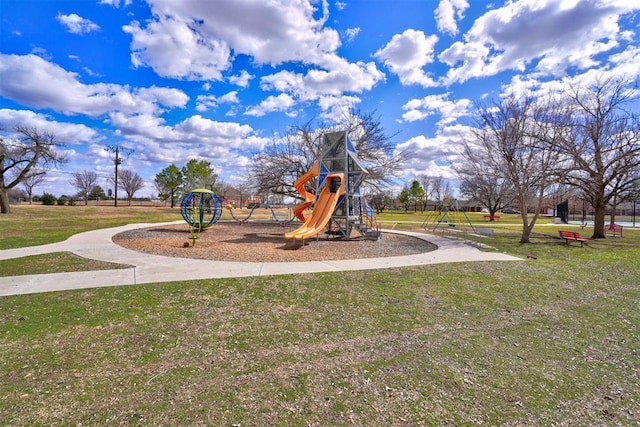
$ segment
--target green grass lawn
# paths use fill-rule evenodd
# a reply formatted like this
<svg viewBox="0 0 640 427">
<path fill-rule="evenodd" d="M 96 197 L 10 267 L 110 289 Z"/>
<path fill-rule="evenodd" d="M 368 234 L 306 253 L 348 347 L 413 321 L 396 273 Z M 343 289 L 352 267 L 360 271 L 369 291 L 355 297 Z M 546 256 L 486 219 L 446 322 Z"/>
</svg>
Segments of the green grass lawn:
<svg viewBox="0 0 640 427">
<path fill-rule="evenodd" d="M 0 214 L 0 249 L 32 246 L 62 241 L 75 234 L 80 232 L 135 223 L 173 221 L 182 219 L 179 208 L 137 206 L 133 207 L 123 206 L 116 208 L 104 206 L 53 206 L 31 205 L 13 205 L 11 214 Z"/>
<path fill-rule="evenodd" d="M 507 253 L 529 258 L 521 262 L 486 262 L 412 267 L 371 271 L 192 281 L 0 297 L 0 425 L 276 425 L 289 426 L 326 425 L 636 425 L 640 415 L 640 233 L 626 229 L 624 238 L 593 241 L 583 248 L 553 239 L 558 227 L 541 224 L 531 245 L 518 245 L 519 229 L 506 222 L 492 237 L 474 238 Z"/>
</svg>

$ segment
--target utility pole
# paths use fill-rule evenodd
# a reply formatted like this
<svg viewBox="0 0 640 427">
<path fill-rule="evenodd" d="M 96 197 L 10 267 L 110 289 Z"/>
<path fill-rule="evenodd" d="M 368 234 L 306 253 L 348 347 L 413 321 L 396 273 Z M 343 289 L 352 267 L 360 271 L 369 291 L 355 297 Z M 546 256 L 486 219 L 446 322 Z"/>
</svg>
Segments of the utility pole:
<svg viewBox="0 0 640 427">
<path fill-rule="evenodd" d="M 120 155 L 121 151 L 125 153 L 127 158 L 135 150 L 125 148 L 120 146 L 116 144 L 117 145 L 107 146 L 106 150 L 115 153 L 114 166 L 115 164 L 114 189 L 114 207 L 117 207 L 118 199 L 118 167 L 123 161 Z"/>
</svg>

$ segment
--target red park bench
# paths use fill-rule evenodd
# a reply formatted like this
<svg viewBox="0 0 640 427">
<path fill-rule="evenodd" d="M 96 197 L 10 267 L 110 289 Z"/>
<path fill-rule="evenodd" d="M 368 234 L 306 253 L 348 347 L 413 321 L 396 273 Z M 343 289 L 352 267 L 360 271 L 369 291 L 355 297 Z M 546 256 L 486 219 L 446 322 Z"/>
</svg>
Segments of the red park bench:
<svg viewBox="0 0 640 427">
<path fill-rule="evenodd" d="M 614 224 L 610 224 L 605 228 L 606 235 L 613 237 L 622 237 L 623 230 L 623 226 L 621 225 Z"/>
<path fill-rule="evenodd" d="M 583 244 L 589 240 L 580 236 L 580 233 L 572 231 L 568 231 L 560 230 L 558 232 L 561 239 L 564 239 L 567 245 L 570 241 L 575 241 L 580 242 L 582 248 Z"/>
<path fill-rule="evenodd" d="M 484 215 L 484 219 L 486 220 L 493 221 L 495 220 L 496 221 L 500 219 L 500 216 L 498 215 L 492 215 L 486 214 L 488 215 Z"/>
</svg>

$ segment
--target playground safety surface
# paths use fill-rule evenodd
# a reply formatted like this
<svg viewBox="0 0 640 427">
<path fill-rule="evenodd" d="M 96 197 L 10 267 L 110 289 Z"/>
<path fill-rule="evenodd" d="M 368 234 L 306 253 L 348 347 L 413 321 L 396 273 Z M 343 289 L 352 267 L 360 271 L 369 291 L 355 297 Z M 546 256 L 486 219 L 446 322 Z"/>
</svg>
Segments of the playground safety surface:
<svg viewBox="0 0 640 427">
<path fill-rule="evenodd" d="M 383 241 L 393 233 L 426 241 L 436 246 L 436 250 L 400 256 L 399 255 L 369 258 L 354 259 L 352 254 L 346 259 L 286 262 L 260 262 L 218 261 L 151 254 L 125 248 L 114 243 L 112 239 L 114 235 L 136 229 L 157 228 L 177 224 L 173 222 L 162 224 L 135 224 L 80 233 L 62 242 L 32 247 L 0 250 L 0 260 L 47 253 L 67 251 L 86 258 L 127 265 L 131 267 L 124 269 L 2 277 L 0 281 L 0 296 L 66 290 L 202 279 L 327 272 L 376 269 L 444 263 L 482 261 L 512 261 L 521 259 L 494 251 L 483 251 L 461 239 L 418 233 L 383 230 Z M 298 250 L 306 251 L 311 245 Z M 340 242 L 345 245 L 352 242 Z M 251 244 L 239 245 L 245 247 Z M 339 242 L 326 242 L 330 244 Z"/>
<path fill-rule="evenodd" d="M 354 259 L 412 255 L 436 250 L 437 246 L 423 239 L 401 234 L 384 233 L 382 240 L 367 240 L 358 235 L 350 240 L 339 239 L 321 234 L 316 237 L 308 239 L 303 246 L 284 238 L 284 234 L 297 227 L 290 224 L 282 226 L 272 222 L 249 222 L 242 224 L 231 222 L 219 222 L 199 233 L 194 245 L 188 227 L 184 223 L 136 229 L 116 234 L 113 238 L 114 242 L 126 248 L 157 255 L 224 261 L 257 262 L 294 262 Z"/>
</svg>

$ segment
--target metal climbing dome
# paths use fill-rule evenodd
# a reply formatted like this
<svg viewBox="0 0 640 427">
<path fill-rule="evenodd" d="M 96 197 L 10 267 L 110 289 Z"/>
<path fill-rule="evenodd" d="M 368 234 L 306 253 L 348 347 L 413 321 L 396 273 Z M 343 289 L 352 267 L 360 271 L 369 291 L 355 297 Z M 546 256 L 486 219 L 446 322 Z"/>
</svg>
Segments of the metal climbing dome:
<svg viewBox="0 0 640 427">
<path fill-rule="evenodd" d="M 210 226 L 219 220 L 223 211 L 223 203 L 222 198 L 211 191 L 206 189 L 195 189 L 185 195 L 181 202 L 180 207 L 181 214 L 183 218 L 189 225 L 192 231 L 198 232 L 205 228 Z"/>
</svg>

